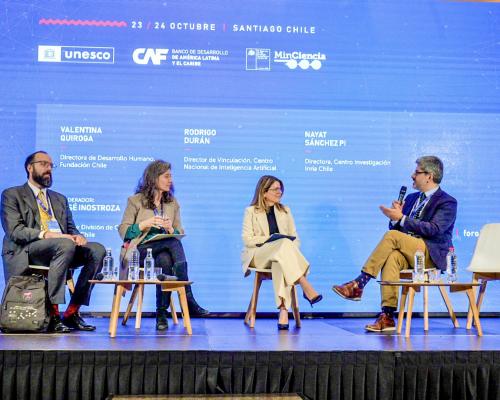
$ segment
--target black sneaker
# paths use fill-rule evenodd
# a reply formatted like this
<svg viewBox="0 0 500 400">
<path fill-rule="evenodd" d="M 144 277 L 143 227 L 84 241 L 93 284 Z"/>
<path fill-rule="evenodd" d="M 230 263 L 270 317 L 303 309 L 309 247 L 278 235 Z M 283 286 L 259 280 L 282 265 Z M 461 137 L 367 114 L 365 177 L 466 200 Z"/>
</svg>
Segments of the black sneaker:
<svg viewBox="0 0 500 400">
<path fill-rule="evenodd" d="M 188 303 L 188 308 L 190 315 L 190 317 L 200 317 L 208 315 L 210 312 L 200 306 L 195 302 L 194 304 L 192 303 Z"/>
<path fill-rule="evenodd" d="M 166 309 L 157 309 L 156 314 L 156 330 L 161 331 L 168 329 L 168 324 L 167 313 Z"/>
</svg>

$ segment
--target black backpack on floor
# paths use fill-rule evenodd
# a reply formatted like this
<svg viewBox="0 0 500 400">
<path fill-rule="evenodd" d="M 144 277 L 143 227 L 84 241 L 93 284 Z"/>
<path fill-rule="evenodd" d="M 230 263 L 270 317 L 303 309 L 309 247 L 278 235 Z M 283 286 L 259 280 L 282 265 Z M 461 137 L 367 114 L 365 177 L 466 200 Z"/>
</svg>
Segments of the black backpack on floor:
<svg viewBox="0 0 500 400">
<path fill-rule="evenodd" d="M 3 294 L 0 312 L 0 329 L 4 332 L 8 333 L 13 332 L 46 332 L 50 320 L 48 306 L 47 308 L 48 300 L 46 282 L 44 278 L 40 276 L 33 275 L 31 276 L 13 276 L 9 279 Z"/>
</svg>

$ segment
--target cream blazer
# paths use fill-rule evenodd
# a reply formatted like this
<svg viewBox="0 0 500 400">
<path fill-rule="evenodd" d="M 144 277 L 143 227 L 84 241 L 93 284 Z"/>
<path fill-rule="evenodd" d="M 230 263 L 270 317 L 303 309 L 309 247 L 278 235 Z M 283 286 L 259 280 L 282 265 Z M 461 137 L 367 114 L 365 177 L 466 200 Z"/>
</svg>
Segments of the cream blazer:
<svg viewBox="0 0 500 400">
<path fill-rule="evenodd" d="M 253 258 L 255 253 L 260 248 L 256 245 L 264 242 L 270 237 L 269 226 L 266 213 L 256 211 L 255 206 L 250 206 L 245 209 L 242 230 L 242 239 L 244 246 L 241 253 L 241 258 L 243 273 L 247 274 L 248 268 Z M 295 223 L 289 207 L 284 206 L 287 212 L 280 211 L 275 207 L 275 214 L 279 232 L 286 235 L 295 236 L 296 238 L 293 242 L 299 249 L 300 245 L 300 240 L 296 230 Z"/>
<path fill-rule="evenodd" d="M 140 193 L 129 197 L 127 202 L 127 206 L 123 215 L 121 223 L 118 227 L 118 231 L 122 240 L 123 240 L 128 229 L 132 224 L 138 224 L 145 220 L 154 216 L 154 210 L 144 207 L 142 201 L 144 196 Z M 182 224 L 180 214 L 180 207 L 175 197 L 172 202 L 163 204 L 163 213 L 171 219 L 173 228 L 183 235 L 184 231 Z M 128 248 L 122 247 L 120 255 L 121 263 L 128 258 L 128 251 L 136 247 L 144 238 L 149 233 L 149 228 L 138 237 L 132 240 Z"/>
</svg>

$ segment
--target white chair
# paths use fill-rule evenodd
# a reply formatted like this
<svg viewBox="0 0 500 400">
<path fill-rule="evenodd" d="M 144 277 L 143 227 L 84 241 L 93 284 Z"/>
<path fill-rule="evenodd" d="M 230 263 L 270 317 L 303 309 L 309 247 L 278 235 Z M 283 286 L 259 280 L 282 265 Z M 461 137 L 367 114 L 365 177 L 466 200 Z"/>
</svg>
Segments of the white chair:
<svg viewBox="0 0 500 400">
<path fill-rule="evenodd" d="M 500 280 L 500 223 L 491 223 L 483 226 L 478 237 L 471 262 L 466 271 L 473 272 L 473 282 L 480 282 L 479 292 L 477 299 L 477 308 L 479 313 L 484 298 L 487 282 L 493 280 Z M 469 309 L 467 320 L 467 329 L 471 329 L 472 325 L 472 312 L 470 308 Z"/>
<path fill-rule="evenodd" d="M 244 321 L 250 328 L 254 328 L 256 316 L 256 312 L 259 292 L 261 285 L 262 281 L 267 280 L 272 280 L 272 274 L 270 269 L 262 269 L 254 267 L 249 267 L 248 270 L 254 272 L 255 274 L 254 284 L 252 296 L 246 313 Z M 296 327 L 300 328 L 301 324 L 296 287 L 294 284 L 291 295 L 292 304 L 291 305 Z"/>
</svg>

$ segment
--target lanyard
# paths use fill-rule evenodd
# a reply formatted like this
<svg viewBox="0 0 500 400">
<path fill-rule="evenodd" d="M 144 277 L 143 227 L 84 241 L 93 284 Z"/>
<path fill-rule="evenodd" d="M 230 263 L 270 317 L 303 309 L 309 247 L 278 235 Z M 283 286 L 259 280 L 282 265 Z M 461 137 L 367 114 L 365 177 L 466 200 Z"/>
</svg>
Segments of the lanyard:
<svg viewBox="0 0 500 400">
<path fill-rule="evenodd" d="M 153 210 L 155 216 L 159 216 L 163 218 L 163 202 L 162 204 L 161 202 L 160 207 L 155 207 Z"/>
<path fill-rule="evenodd" d="M 159 217 L 163 218 L 163 202 L 162 204 L 161 202 L 160 207 L 155 207 L 153 210 L 155 216 L 159 216 Z M 166 233 L 165 229 L 162 226 L 160 229 L 161 232 Z"/>
<path fill-rule="evenodd" d="M 51 218 L 52 218 L 52 211 L 48 203 L 48 200 L 46 196 L 43 197 L 45 197 L 47 201 L 47 205 L 44 204 L 38 196 L 37 195 L 36 200 L 41 209 Z"/>
<path fill-rule="evenodd" d="M 410 217 L 413 218 L 418 219 L 423 209 L 429 200 L 431 198 L 426 196 L 425 198 L 420 201 L 415 203 L 413 208 L 410 214 Z"/>
</svg>

